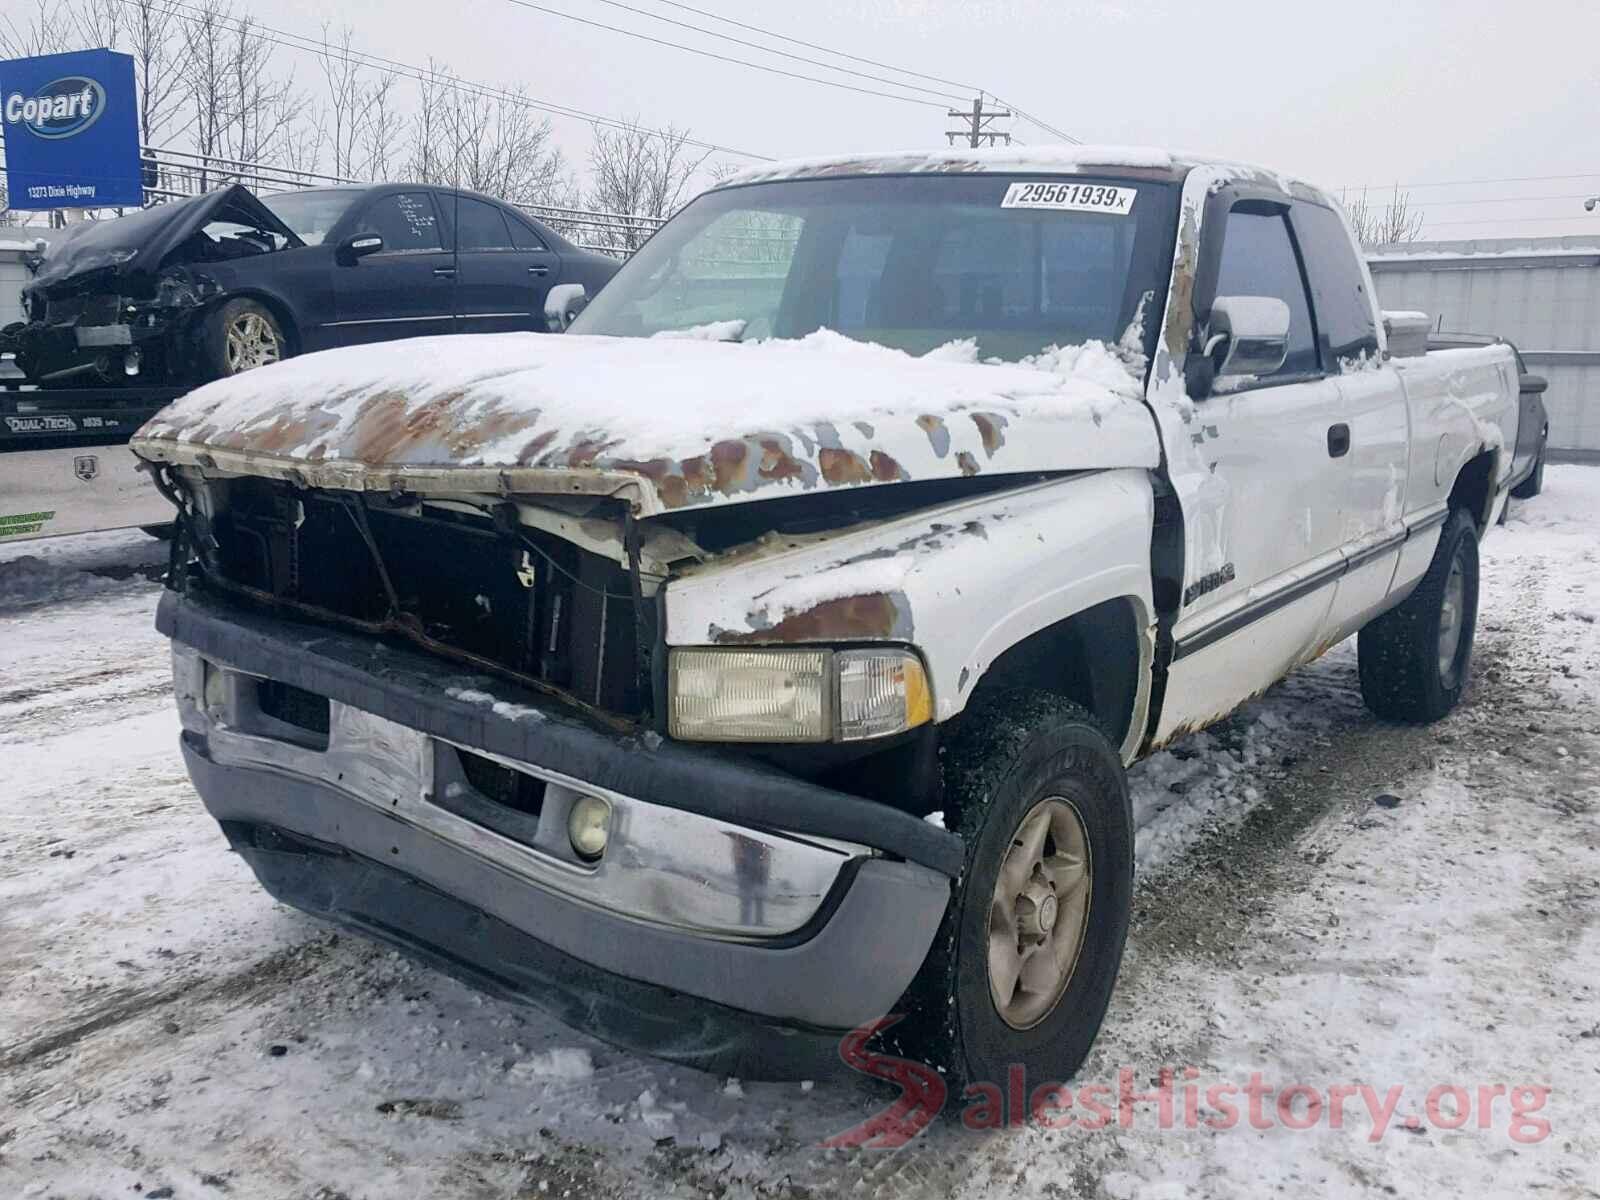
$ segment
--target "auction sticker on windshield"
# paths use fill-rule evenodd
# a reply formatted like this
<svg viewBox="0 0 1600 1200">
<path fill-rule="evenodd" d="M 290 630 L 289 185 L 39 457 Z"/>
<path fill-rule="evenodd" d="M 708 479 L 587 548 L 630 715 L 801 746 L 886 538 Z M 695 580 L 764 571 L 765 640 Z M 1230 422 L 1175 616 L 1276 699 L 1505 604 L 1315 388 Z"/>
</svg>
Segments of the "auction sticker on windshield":
<svg viewBox="0 0 1600 1200">
<path fill-rule="evenodd" d="M 1137 194 L 1136 188 L 1065 182 L 1017 182 L 1010 185 L 1002 202 L 1002 208 L 1017 208 L 1096 212 L 1124 215 L 1129 213 Z"/>
</svg>

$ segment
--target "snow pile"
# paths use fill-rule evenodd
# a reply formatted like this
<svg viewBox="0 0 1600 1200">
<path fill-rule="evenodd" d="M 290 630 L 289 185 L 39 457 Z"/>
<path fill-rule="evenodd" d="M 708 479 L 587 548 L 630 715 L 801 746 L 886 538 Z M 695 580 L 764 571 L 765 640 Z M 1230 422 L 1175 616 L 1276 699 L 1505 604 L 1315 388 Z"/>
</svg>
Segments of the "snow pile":
<svg viewBox="0 0 1600 1200">
<path fill-rule="evenodd" d="M 507 1072 L 518 1079 L 551 1079 L 580 1080 L 593 1078 L 595 1070 L 590 1053 L 587 1049 L 558 1047 L 541 1053 L 536 1053 L 513 1064 Z"/>
</svg>

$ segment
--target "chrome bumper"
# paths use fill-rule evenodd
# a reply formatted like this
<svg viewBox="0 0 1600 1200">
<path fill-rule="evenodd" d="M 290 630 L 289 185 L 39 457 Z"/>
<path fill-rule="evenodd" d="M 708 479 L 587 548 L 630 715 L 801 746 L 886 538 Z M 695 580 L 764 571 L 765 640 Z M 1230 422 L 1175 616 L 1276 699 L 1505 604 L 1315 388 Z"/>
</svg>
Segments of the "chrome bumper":
<svg viewBox="0 0 1600 1200">
<path fill-rule="evenodd" d="M 190 647 L 173 643 L 174 689 L 184 729 L 205 738 L 211 760 L 220 766 L 264 769 L 334 788 L 351 799 L 427 833 L 526 883 L 617 916 L 715 938 L 770 939 L 799 931 L 815 917 L 850 862 L 874 856 L 870 846 L 755 829 L 639 800 L 550 770 L 434 737 L 338 701 L 328 701 L 328 731 L 324 736 L 267 715 L 257 701 L 260 678 L 210 662 Z M 467 776 L 464 756 L 475 756 L 538 782 L 536 811 L 508 808 L 478 790 Z M 586 861 L 572 848 L 567 823 L 574 804 L 586 794 L 607 800 L 612 816 L 605 848 L 597 861 Z"/>
</svg>

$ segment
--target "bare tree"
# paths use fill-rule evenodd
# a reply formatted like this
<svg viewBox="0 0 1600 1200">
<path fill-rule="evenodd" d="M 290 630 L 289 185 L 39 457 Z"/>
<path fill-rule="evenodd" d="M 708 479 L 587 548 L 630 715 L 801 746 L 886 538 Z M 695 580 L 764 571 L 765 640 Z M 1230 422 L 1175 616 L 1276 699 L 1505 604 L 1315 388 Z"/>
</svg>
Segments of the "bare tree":
<svg viewBox="0 0 1600 1200">
<path fill-rule="evenodd" d="M 30 16 L 23 18 L 19 10 L 15 17 L 0 13 L 0 55 L 9 58 L 27 57 L 58 53 L 75 48 L 77 30 L 71 14 L 58 3 L 51 3 L 47 0 L 37 0 Z"/>
<path fill-rule="evenodd" d="M 601 211 L 661 218 L 669 216 L 682 204 L 691 179 L 710 154 L 694 157 L 688 149 L 688 131 L 669 126 L 660 132 L 642 127 L 637 119 L 623 121 L 617 127 L 595 126 L 589 162 L 591 176 L 588 205 Z M 633 250 L 649 235 L 647 229 L 615 231 L 619 248 Z"/>
<path fill-rule="evenodd" d="M 1412 212 L 1410 194 L 1396 185 L 1392 200 L 1380 209 L 1369 203 L 1365 189 L 1355 198 L 1341 194 L 1341 199 L 1352 227 L 1360 243 L 1365 247 L 1414 242 L 1421 236 L 1425 218 L 1421 211 Z"/>
<path fill-rule="evenodd" d="M 411 141 L 405 161 L 407 174 L 419 181 L 462 187 L 522 203 L 547 204 L 571 192 L 570 172 L 560 152 L 550 145 L 551 131 L 548 119 L 530 120 L 531 103 L 520 90 L 482 89 L 463 83 L 441 65 L 431 63 L 429 74 L 419 82 L 418 104 L 411 121 Z"/>
<path fill-rule="evenodd" d="M 140 137 L 142 145 L 151 146 L 184 134 L 190 121 L 184 105 L 187 45 L 174 10 L 157 0 L 89 0 L 89 5 L 115 13 L 114 40 L 101 43 L 124 51 L 133 57 L 138 96 Z"/>
</svg>

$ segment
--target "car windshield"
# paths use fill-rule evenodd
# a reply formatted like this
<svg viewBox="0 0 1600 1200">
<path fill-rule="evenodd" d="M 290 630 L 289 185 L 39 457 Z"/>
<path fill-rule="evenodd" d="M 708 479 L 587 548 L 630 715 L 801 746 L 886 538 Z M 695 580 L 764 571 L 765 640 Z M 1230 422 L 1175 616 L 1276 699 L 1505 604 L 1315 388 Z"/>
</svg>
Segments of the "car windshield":
<svg viewBox="0 0 1600 1200">
<path fill-rule="evenodd" d="M 259 197 L 262 203 L 307 245 L 319 245 L 338 221 L 362 192 L 354 189 L 312 189 Z"/>
<path fill-rule="evenodd" d="M 921 354 L 953 340 L 975 338 L 980 356 L 1014 361 L 1056 345 L 1120 340 L 1147 295 L 1158 301 L 1167 283 L 1177 191 L 1171 184 L 1115 179 L 923 175 L 784 181 L 726 188 L 700 197 L 645 245 L 592 302 L 573 326 L 573 332 L 622 336 L 684 335 L 734 341 L 802 337 L 823 327 L 857 339 Z M 1152 303 L 1147 326 L 1153 331 L 1158 311 Z"/>
</svg>

